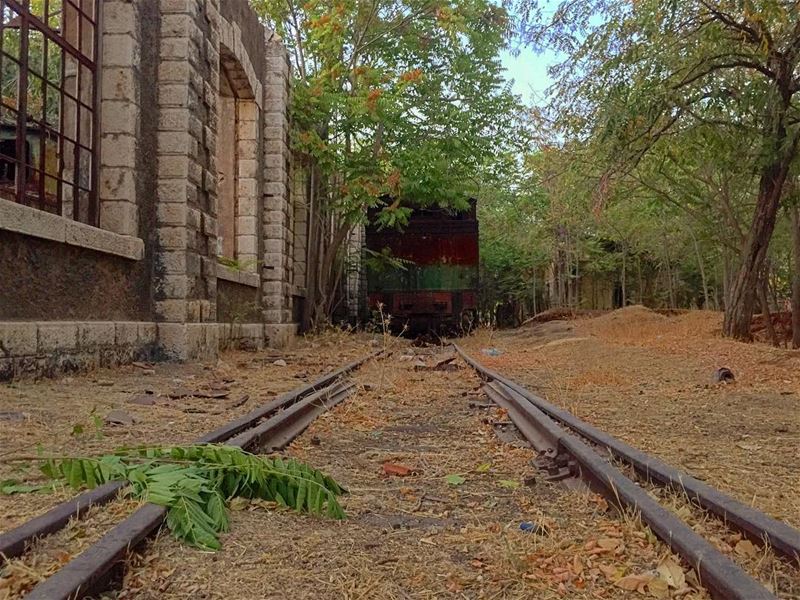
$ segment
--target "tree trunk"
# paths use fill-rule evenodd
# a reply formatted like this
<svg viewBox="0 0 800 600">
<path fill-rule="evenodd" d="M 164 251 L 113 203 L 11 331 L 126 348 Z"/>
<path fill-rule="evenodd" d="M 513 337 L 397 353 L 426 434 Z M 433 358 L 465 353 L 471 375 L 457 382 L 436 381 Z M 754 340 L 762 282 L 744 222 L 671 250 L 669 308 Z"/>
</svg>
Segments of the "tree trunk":
<svg viewBox="0 0 800 600">
<path fill-rule="evenodd" d="M 668 242 L 665 234 L 663 240 L 666 264 L 669 298 L 669 308 L 675 308 L 676 301 L 672 275 L 671 258 L 669 251 Z"/>
<path fill-rule="evenodd" d="M 306 277 L 304 284 L 306 288 L 306 296 L 303 307 L 302 324 L 302 329 L 306 331 L 312 328 L 313 318 L 313 308 L 316 304 L 317 292 L 317 280 L 316 275 L 318 259 L 319 222 L 320 218 L 318 212 L 318 181 L 313 163 L 309 168 L 309 172 L 306 195 L 309 208 L 307 217 L 309 225 L 308 227 Z"/>
<path fill-rule="evenodd" d="M 693 230 L 689 229 L 695 250 L 702 284 L 704 301 L 703 309 L 708 310 L 710 305 L 709 298 L 708 288 L 704 264 L 701 255 L 696 237 Z"/>
<path fill-rule="evenodd" d="M 641 256 L 637 256 L 637 263 L 639 294 L 639 304 L 644 306 L 644 284 L 641 265 Z"/>
<path fill-rule="evenodd" d="M 762 317 L 764 319 L 765 327 L 772 345 L 777 347 L 779 344 L 777 336 L 771 318 L 768 296 L 768 270 L 766 267 L 763 271 L 758 291 L 759 295 L 759 301 L 761 305 Z"/>
<path fill-rule="evenodd" d="M 772 153 L 773 160 L 762 168 L 755 211 L 745 242 L 742 255 L 742 261 L 731 291 L 730 305 L 726 309 L 723 326 L 724 335 L 747 341 L 752 340 L 751 325 L 756 289 L 774 229 L 778 210 L 789 168 L 796 155 L 799 136 L 795 133 L 790 140 L 785 127 L 786 112 L 791 101 L 791 95 L 784 95 L 783 105 L 776 107 L 767 107 L 772 112 L 768 113 L 764 135 L 766 150 Z"/>
<path fill-rule="evenodd" d="M 730 290 L 730 303 L 726 308 L 723 329 L 724 335 L 744 341 L 752 341 L 751 322 L 757 289 L 774 228 L 784 182 L 786 178 L 789 160 L 781 164 L 774 165 L 762 176 L 754 217 L 744 247 L 741 265 Z"/>
<path fill-rule="evenodd" d="M 800 348 L 800 207 L 794 205 L 791 209 L 792 256 L 792 297 L 791 301 L 792 319 L 792 348 Z"/>
<path fill-rule="evenodd" d="M 622 307 L 627 306 L 627 300 L 626 277 L 626 257 L 627 255 L 625 246 L 623 244 L 622 259 L 621 286 L 622 290 Z"/>
</svg>

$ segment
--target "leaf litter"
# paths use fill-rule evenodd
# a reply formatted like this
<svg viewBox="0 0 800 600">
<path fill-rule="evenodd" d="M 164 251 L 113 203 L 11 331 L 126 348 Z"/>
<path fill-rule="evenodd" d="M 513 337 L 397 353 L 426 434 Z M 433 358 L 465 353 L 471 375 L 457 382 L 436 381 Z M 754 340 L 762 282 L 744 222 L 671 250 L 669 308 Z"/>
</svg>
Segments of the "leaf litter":
<svg viewBox="0 0 800 600">
<path fill-rule="evenodd" d="M 491 340 L 504 353 L 499 357 L 481 357 L 483 363 L 516 380 L 543 397 L 638 448 L 653 453 L 669 463 L 763 511 L 794 526 L 800 526 L 800 472 L 795 468 L 800 438 L 800 353 L 758 344 L 746 344 L 721 338 L 721 316 L 715 312 L 693 311 L 670 318 L 635 305 L 602 315 L 568 322 L 556 321 L 508 331 L 481 332 L 464 342 L 473 356 Z M 800 598 L 800 575 L 799 570 L 728 529 L 722 523 L 686 501 L 685 497 L 646 484 L 651 494 L 680 515 L 698 531 L 780 597 Z M 724 363 L 736 373 L 736 383 L 709 385 L 709 375 Z M 547 344 L 554 334 L 558 340 L 569 334 L 580 341 L 555 347 Z"/>
<path fill-rule="evenodd" d="M 223 549 L 212 555 L 181 546 L 164 535 L 135 557 L 118 598 L 280 598 L 291 597 L 400 598 L 609 598 L 652 597 L 706 599 L 706 593 L 686 579 L 683 588 L 672 587 L 658 569 L 667 559 L 683 573 L 681 563 L 633 516 L 617 517 L 602 498 L 592 494 L 571 492 L 550 483 L 518 484 L 532 479 L 534 451 L 499 441 L 491 422 L 507 418 L 500 409 L 470 409 L 470 401 L 481 397 L 478 380 L 468 369 L 415 372 L 414 361 L 389 360 L 368 365 L 354 376 L 361 385 L 359 392 L 313 424 L 284 453 L 325 470 L 351 491 L 341 501 L 349 519 L 333 522 L 243 503 L 232 511 L 230 532 L 222 535 Z M 403 477 L 386 474 L 385 465 L 401 466 L 412 472 Z M 618 583 L 631 576 L 640 578 L 633 592 Z M 522 525 L 535 525 L 540 533 L 532 535 Z"/>
<path fill-rule="evenodd" d="M 332 332 L 303 339 L 294 350 L 280 353 L 293 358 L 288 367 L 272 367 L 276 350 L 256 352 L 226 351 L 216 364 L 158 364 L 153 375 L 143 380 L 141 367 L 132 365 L 50 380 L 32 381 L 23 380 L 0 386 L 0 411 L 23 410 L 29 417 L 23 422 L 0 421 L 0 445 L 3 457 L 36 454 L 37 445 L 48 455 L 90 456 L 108 453 L 121 446 L 186 443 L 267 401 L 279 393 L 290 390 L 353 359 L 363 356 L 373 348 L 369 336 Z M 92 508 L 84 519 L 72 521 L 66 528 L 37 542 L 32 550 L 0 567 L 0 600 L 18 598 L 59 566 L 76 556 L 139 506 L 138 502 L 121 497 L 102 508 Z M 74 491 L 64 484 L 47 482 L 35 466 L 26 466 L 0 461 L 0 480 L 4 493 L 0 493 L 0 532 L 8 530 L 74 496 Z M 175 400 L 168 398 L 169 392 L 182 385 L 201 390 L 232 389 L 233 399 L 189 397 Z M 123 409 L 136 417 L 137 422 L 126 427 L 107 425 L 96 415 Z M 141 407 L 133 406 L 129 400 L 143 394 L 156 396 L 156 405 Z M 19 495 L 14 491 L 42 485 L 41 493 Z"/>
</svg>

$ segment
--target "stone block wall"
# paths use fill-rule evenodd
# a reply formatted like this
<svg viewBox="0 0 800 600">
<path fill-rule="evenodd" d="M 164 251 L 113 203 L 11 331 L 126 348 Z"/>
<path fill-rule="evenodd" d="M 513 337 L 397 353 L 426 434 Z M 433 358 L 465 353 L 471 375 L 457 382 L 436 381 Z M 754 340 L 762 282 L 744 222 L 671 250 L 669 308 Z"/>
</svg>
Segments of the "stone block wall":
<svg viewBox="0 0 800 600">
<path fill-rule="evenodd" d="M 98 72 L 100 121 L 99 226 L 94 227 L 0 199 L 0 371 L 0 379 L 21 375 L 40 375 L 139 359 L 199 359 L 216 357 L 219 348 L 239 343 L 255 347 L 289 344 L 296 333 L 292 303 L 305 270 L 294 268 L 294 258 L 305 261 L 305 241 L 295 255 L 296 231 L 305 229 L 305 213 L 293 205 L 288 105 L 290 80 L 289 56 L 280 40 L 264 27 L 246 0 L 103 0 L 102 5 L 102 54 Z M 230 87 L 235 98 L 235 198 L 234 223 L 223 223 L 235 237 L 236 268 L 219 265 L 221 202 L 219 174 L 220 95 Z M 232 323 L 232 315 L 244 314 L 237 302 L 258 308 L 247 313 L 250 323 Z M 231 291 L 222 311 L 219 307 L 218 287 Z"/>
<path fill-rule="evenodd" d="M 266 322 L 279 325 L 290 324 L 292 317 L 291 303 L 292 289 L 292 245 L 291 168 L 291 154 L 289 144 L 289 116 L 287 111 L 280 108 L 288 104 L 290 67 L 288 55 L 284 46 L 273 37 L 266 41 L 266 71 L 264 129 L 266 144 L 264 176 L 266 185 L 264 194 L 265 208 L 263 215 L 264 245 L 263 263 L 264 277 L 263 289 L 264 297 L 264 317 Z"/>
</svg>

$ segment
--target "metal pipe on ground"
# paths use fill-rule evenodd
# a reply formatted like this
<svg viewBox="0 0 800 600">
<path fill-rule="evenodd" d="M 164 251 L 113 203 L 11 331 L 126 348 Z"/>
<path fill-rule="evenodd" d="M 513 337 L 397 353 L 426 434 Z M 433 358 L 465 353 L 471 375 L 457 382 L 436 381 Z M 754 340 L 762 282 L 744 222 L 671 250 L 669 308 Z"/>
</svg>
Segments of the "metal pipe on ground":
<svg viewBox="0 0 800 600">
<path fill-rule="evenodd" d="M 80 494 L 71 499 L 57 505 L 45 513 L 26 522 L 19 526 L 0 535 L 0 565 L 4 564 L 7 560 L 22 555 L 34 540 L 54 533 L 65 527 L 72 518 L 80 518 L 93 506 L 98 506 L 112 501 L 124 486 L 123 482 L 110 482 Z M 283 407 L 288 406 L 309 394 L 329 385 L 343 375 L 349 373 L 369 360 L 379 357 L 385 350 L 379 350 L 357 360 L 351 362 L 305 385 L 280 395 L 271 401 L 213 431 L 202 436 L 194 443 L 220 443 L 243 431 L 273 412 Z"/>
<path fill-rule="evenodd" d="M 629 445 L 532 393 L 512 380 L 485 367 L 467 355 L 459 346 L 454 344 L 457 351 L 466 362 L 485 377 L 500 382 L 520 395 L 550 417 L 568 427 L 593 443 L 607 449 L 618 459 L 632 466 L 642 477 L 685 494 L 689 499 L 720 518 L 755 542 L 770 546 L 779 554 L 800 565 L 800 531 L 749 506 L 656 458 Z"/>
</svg>

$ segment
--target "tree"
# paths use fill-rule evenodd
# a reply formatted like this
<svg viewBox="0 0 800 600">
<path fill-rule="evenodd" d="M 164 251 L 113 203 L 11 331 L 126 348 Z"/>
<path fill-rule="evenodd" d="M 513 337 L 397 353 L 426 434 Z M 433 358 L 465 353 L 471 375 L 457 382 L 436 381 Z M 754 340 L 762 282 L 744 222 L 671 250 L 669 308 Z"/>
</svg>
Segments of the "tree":
<svg viewBox="0 0 800 600">
<path fill-rule="evenodd" d="M 291 0 L 253 0 L 253 4 L 272 23 L 291 51 L 294 77 L 292 93 L 293 147 L 299 165 L 307 174 L 307 198 L 316 210 L 309 241 L 314 264 L 310 264 L 306 325 L 319 325 L 329 319 L 342 269 L 342 246 L 351 230 L 365 221 L 368 208 L 379 206 L 377 219 L 380 226 L 403 227 L 414 206 L 437 205 L 466 209 L 468 198 L 476 194 L 483 180 L 494 177 L 503 163 L 495 160 L 511 143 L 518 143 L 520 105 L 505 83 L 498 56 L 505 43 L 508 22 L 506 12 L 488 0 L 346 0 L 336 3 L 312 0 L 300 5 Z"/>
<path fill-rule="evenodd" d="M 616 179 L 628 174 L 670 137 L 707 125 L 727 139 L 740 141 L 739 168 L 750 169 L 757 182 L 741 245 L 738 268 L 731 281 L 725 313 L 724 334 L 740 339 L 750 339 L 750 322 L 788 172 L 797 159 L 800 136 L 800 110 L 797 93 L 800 89 L 800 9 L 798 3 L 775 0 L 689 0 L 682 2 L 655 0 L 621 3 L 599 0 L 562 1 L 550 20 L 533 18 L 526 23 L 525 34 L 535 45 L 550 44 L 567 55 L 566 61 L 552 71 L 558 80 L 552 109 L 561 135 L 594 145 L 605 164 L 598 182 L 607 190 Z"/>
</svg>

